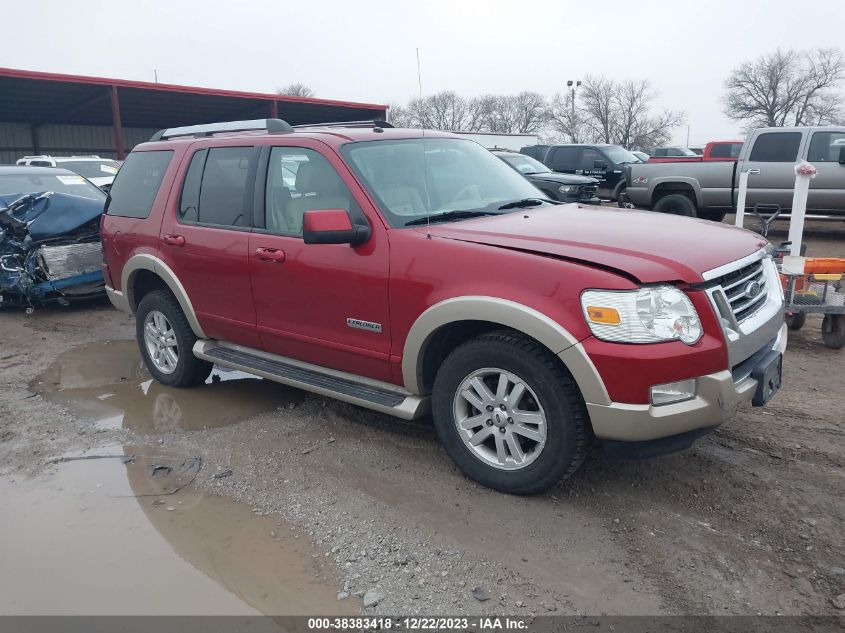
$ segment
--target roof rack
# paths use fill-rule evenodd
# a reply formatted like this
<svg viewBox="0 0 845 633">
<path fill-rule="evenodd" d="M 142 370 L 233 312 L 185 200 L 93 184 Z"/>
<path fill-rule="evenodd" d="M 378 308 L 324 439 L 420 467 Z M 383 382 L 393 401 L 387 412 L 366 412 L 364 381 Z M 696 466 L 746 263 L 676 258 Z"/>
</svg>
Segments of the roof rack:
<svg viewBox="0 0 845 633">
<path fill-rule="evenodd" d="M 265 130 L 268 134 L 277 133 L 289 133 L 294 130 L 285 120 L 275 119 L 262 119 L 224 122 L 208 124 L 178 127 L 160 130 L 150 138 L 150 142 L 179 137 L 192 137 L 197 138 L 210 136 L 219 133 L 229 133 L 246 131 Z"/>
<path fill-rule="evenodd" d="M 307 124 L 296 125 L 292 128 L 299 129 L 303 128 L 330 127 L 355 128 L 393 128 L 394 126 L 389 122 L 382 120 L 358 120 L 360 121 L 331 122 Z"/>
</svg>

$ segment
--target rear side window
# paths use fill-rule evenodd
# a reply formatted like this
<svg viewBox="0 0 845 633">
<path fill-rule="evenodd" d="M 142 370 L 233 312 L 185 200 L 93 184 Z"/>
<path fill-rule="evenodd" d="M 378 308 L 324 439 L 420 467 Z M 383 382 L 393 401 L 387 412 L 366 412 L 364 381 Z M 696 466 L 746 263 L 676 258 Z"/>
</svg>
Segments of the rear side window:
<svg viewBox="0 0 845 633">
<path fill-rule="evenodd" d="M 838 162 L 841 148 L 845 148 L 845 132 L 817 132 L 813 134 L 808 153 L 807 161 L 811 162 Z"/>
<path fill-rule="evenodd" d="M 147 218 L 150 213 L 153 203 L 161 185 L 166 170 L 173 156 L 173 150 L 162 150 L 158 151 L 134 152 L 130 153 L 118 174 L 110 191 L 111 200 L 107 213 L 111 215 L 136 218 Z"/>
<path fill-rule="evenodd" d="M 749 160 L 759 162 L 793 162 L 797 161 L 801 140 L 801 132 L 773 132 L 760 134 L 754 143 Z"/>
<path fill-rule="evenodd" d="M 578 158 L 579 148 L 571 147 L 559 147 L 550 149 L 546 164 L 552 169 L 565 169 L 574 170 L 576 166 L 577 156 Z"/>
<path fill-rule="evenodd" d="M 198 176 L 198 170 L 202 172 L 195 220 L 190 220 L 188 214 L 193 215 L 188 197 L 180 201 L 180 214 L 184 212 L 186 221 L 195 221 L 199 223 L 219 226 L 250 227 L 257 153 L 253 146 L 246 147 L 222 147 L 209 149 L 203 159 L 198 158 L 200 153 L 195 154 L 187 174 L 182 196 L 189 196 Z M 201 168 L 199 162 L 205 162 Z"/>
<path fill-rule="evenodd" d="M 184 182 L 180 198 L 179 213 L 179 218 L 184 221 L 189 222 L 198 222 L 198 217 L 199 199 L 202 177 L 208 150 L 204 149 L 196 152 L 192 158 Z"/>
</svg>

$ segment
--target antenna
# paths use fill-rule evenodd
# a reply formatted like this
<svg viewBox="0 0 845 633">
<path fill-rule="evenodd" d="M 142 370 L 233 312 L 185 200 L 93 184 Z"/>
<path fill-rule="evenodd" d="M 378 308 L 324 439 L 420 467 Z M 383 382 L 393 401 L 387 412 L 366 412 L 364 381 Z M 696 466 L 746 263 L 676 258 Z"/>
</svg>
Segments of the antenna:
<svg viewBox="0 0 845 633">
<path fill-rule="evenodd" d="M 430 226 L 430 211 L 431 203 L 428 188 L 428 174 L 425 141 L 425 124 L 421 129 L 422 141 L 422 149 L 424 168 L 424 189 L 426 201 L 426 235 L 427 239 L 431 239 Z M 420 62 L 419 48 L 417 46 L 416 51 L 419 96 L 420 102 L 422 102 L 423 94 L 421 79 Z"/>
</svg>

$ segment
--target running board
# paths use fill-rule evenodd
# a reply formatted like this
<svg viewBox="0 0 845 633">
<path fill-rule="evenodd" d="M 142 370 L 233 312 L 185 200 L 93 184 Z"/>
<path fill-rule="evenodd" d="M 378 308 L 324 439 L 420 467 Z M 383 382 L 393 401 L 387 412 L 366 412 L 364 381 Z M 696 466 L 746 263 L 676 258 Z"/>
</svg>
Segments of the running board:
<svg viewBox="0 0 845 633">
<path fill-rule="evenodd" d="M 242 346 L 201 339 L 194 344 L 193 352 L 196 357 L 224 367 L 240 370 L 277 382 L 405 419 L 414 419 L 426 414 L 429 406 L 429 398 L 413 395 L 395 385 L 334 370 Z"/>
</svg>

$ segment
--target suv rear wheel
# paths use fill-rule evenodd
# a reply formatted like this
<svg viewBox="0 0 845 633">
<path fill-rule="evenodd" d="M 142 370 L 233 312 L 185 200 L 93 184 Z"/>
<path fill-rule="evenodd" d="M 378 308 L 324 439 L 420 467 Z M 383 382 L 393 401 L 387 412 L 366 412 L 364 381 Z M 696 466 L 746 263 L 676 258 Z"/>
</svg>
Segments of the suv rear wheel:
<svg viewBox="0 0 845 633">
<path fill-rule="evenodd" d="M 438 435 L 447 452 L 466 475 L 484 485 L 500 491 L 516 494 L 536 494 L 547 490 L 577 470 L 586 455 L 589 426 L 585 405 L 574 381 L 551 352 L 533 340 L 507 331 L 486 334 L 471 340 L 454 350 L 443 363 L 436 377 L 433 392 L 433 414 Z"/>
<path fill-rule="evenodd" d="M 136 336 L 145 365 L 156 380 L 166 385 L 181 387 L 195 386 L 204 382 L 212 371 L 212 364 L 195 357 L 191 351 L 197 339 L 189 325 L 187 319 L 178 302 L 172 294 L 165 290 L 156 290 L 144 296 L 139 304 L 136 315 Z"/>
</svg>

